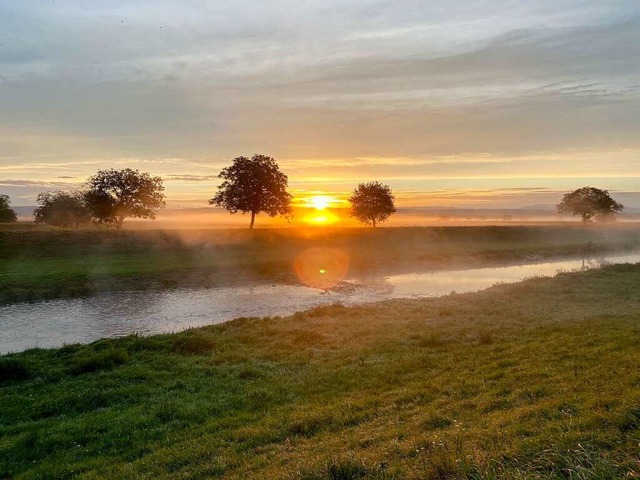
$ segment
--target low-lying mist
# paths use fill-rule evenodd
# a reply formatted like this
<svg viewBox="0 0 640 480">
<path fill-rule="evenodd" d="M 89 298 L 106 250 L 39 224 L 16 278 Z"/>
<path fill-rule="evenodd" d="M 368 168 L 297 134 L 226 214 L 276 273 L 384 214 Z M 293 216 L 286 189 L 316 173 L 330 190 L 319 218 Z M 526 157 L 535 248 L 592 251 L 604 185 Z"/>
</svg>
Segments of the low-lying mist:
<svg viewBox="0 0 640 480">
<path fill-rule="evenodd" d="M 258 283 L 313 284 L 325 289 L 329 278 L 380 276 L 440 269 L 455 269 L 524 263 L 562 257 L 587 258 L 604 252 L 640 250 L 640 229 L 634 224 L 621 223 L 605 227 L 555 224 L 520 226 L 448 226 L 381 228 L 306 227 L 288 228 L 262 228 L 251 231 L 245 228 L 220 228 L 92 229 L 70 230 L 41 227 L 0 230 L 0 260 L 2 264 L 0 279 L 0 302 L 5 302 L 84 295 L 117 290 L 136 290 L 184 287 L 211 287 Z M 333 252 L 324 259 L 308 252 Z M 300 259 L 313 259 L 311 271 Z M 314 271 L 316 276 L 310 282 L 307 273 Z M 336 267 L 345 271 L 335 275 Z"/>
</svg>

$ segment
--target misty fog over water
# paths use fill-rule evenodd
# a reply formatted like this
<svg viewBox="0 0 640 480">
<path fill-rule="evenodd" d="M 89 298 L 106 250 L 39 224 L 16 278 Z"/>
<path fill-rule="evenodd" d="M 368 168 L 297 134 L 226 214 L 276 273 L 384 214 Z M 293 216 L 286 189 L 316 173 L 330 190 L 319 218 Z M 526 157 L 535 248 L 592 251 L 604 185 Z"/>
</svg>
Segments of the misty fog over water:
<svg viewBox="0 0 640 480">
<path fill-rule="evenodd" d="M 460 270 L 446 270 L 366 278 L 349 278 L 336 289 L 329 291 L 294 285 L 268 285 L 198 289 L 182 289 L 148 292 L 123 292 L 78 299 L 65 299 L 0 307 L 0 354 L 37 347 L 51 348 L 74 343 L 87 343 L 106 337 L 114 337 L 137 333 L 145 335 L 180 331 L 188 328 L 220 323 L 241 317 L 282 316 L 317 306 L 335 303 L 351 305 L 401 298 L 416 298 L 476 291 L 487 288 L 499 282 L 515 282 L 533 276 L 552 276 L 558 273 L 598 267 L 607 264 L 640 262 L 640 253 L 621 255 L 610 255 L 603 258 L 575 259 L 524 265 Z"/>
</svg>

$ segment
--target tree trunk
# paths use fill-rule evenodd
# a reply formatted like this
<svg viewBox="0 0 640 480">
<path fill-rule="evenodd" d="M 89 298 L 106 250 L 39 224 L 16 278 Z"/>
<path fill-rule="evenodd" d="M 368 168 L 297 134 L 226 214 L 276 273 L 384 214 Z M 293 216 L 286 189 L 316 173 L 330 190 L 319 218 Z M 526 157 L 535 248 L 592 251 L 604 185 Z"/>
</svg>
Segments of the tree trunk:
<svg viewBox="0 0 640 480">
<path fill-rule="evenodd" d="M 372 220 L 373 227 L 376 228 L 376 220 L 374 217 Z"/>
<path fill-rule="evenodd" d="M 250 224 L 249 229 L 253 229 L 254 227 L 256 213 L 255 212 L 251 212 L 251 220 Z"/>
<path fill-rule="evenodd" d="M 124 221 L 124 217 L 118 217 L 116 223 L 116 227 L 117 229 L 121 229 Z"/>
</svg>

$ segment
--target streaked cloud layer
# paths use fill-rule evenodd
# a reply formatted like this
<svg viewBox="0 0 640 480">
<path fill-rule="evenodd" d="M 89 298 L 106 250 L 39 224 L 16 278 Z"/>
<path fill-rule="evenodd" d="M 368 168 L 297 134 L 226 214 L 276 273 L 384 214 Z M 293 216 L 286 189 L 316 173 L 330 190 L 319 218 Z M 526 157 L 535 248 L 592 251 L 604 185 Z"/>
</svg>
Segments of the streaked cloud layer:
<svg viewBox="0 0 640 480">
<path fill-rule="evenodd" d="M 0 3 L 0 189 L 12 195 L 16 204 L 30 204 L 38 189 L 77 184 L 98 168 L 132 166 L 164 176 L 171 200 L 198 204 L 215 189 L 217 171 L 235 156 L 261 152 L 275 156 L 289 175 L 294 190 L 348 191 L 356 181 L 374 179 L 392 183 L 405 203 L 442 201 L 441 190 L 454 192 L 494 190 L 497 203 L 516 188 L 523 204 L 534 200 L 527 189 L 544 187 L 560 191 L 589 183 L 623 193 L 640 191 L 640 5 L 637 0 L 483 1 L 454 2 L 446 1 L 218 1 L 214 2 L 26 0 Z"/>
</svg>

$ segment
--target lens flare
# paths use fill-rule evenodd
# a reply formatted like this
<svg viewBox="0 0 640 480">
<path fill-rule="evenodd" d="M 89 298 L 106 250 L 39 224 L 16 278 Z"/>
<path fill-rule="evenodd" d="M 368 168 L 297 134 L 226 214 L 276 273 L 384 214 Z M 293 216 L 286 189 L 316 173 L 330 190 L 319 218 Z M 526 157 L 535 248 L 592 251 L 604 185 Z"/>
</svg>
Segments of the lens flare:
<svg viewBox="0 0 640 480">
<path fill-rule="evenodd" d="M 310 287 L 328 290 L 341 282 L 347 274 L 349 263 L 349 257 L 344 251 L 334 248 L 317 247 L 306 250 L 295 259 L 294 264 L 295 272 L 302 283 Z"/>
</svg>

